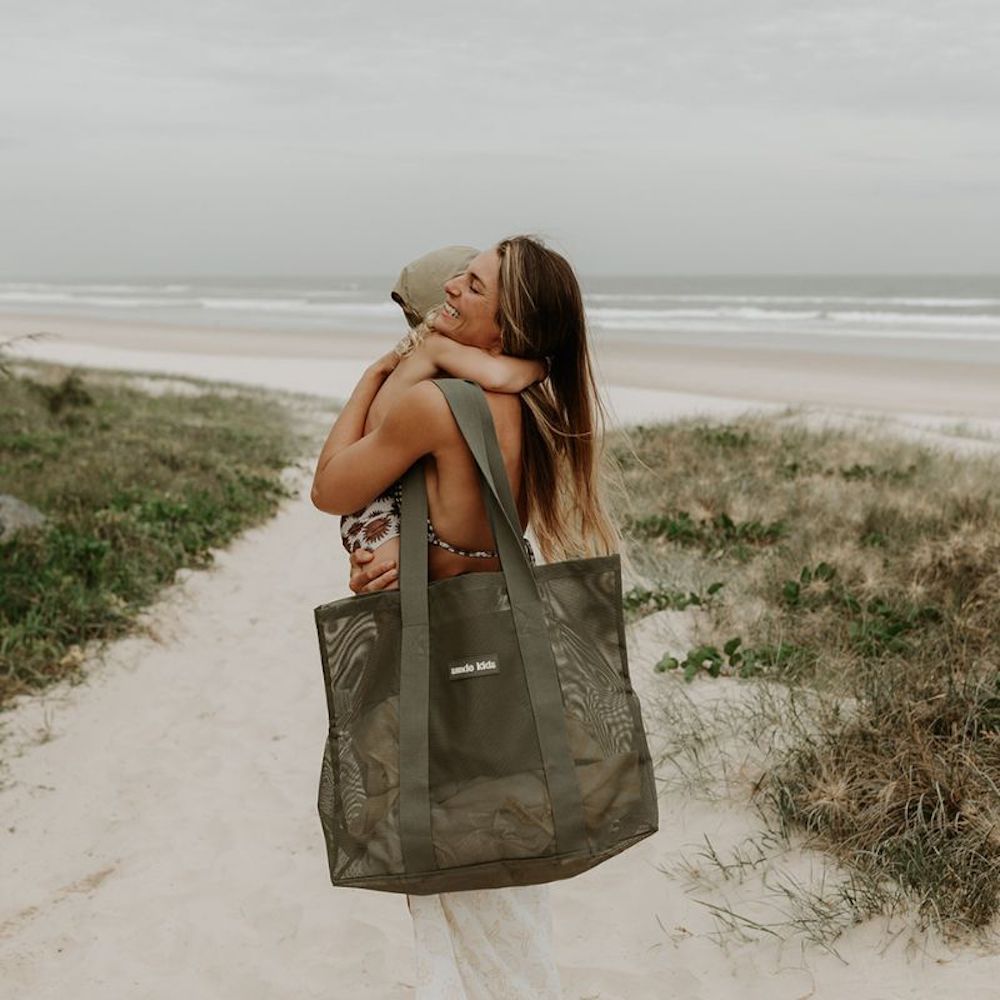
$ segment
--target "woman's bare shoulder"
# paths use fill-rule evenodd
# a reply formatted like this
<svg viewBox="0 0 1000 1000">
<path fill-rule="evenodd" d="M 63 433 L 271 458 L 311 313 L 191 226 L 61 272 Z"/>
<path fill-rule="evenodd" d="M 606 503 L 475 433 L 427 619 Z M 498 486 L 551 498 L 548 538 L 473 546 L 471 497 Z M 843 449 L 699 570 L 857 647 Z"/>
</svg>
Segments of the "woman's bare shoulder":
<svg viewBox="0 0 1000 1000">
<path fill-rule="evenodd" d="M 521 415 L 521 404 L 519 395 L 516 393 L 482 390 L 495 420 L 499 419 L 504 421 L 520 423 Z"/>
<path fill-rule="evenodd" d="M 445 446 L 464 444 L 463 439 L 443 392 L 429 378 L 406 389 L 408 404 L 419 407 L 423 419 L 432 419 L 443 433 Z M 491 414 L 497 435 L 502 447 L 511 446 L 516 447 L 520 440 L 521 428 L 521 407 L 520 398 L 517 394 L 482 390 Z M 392 402 L 403 402 L 399 399 Z"/>
<path fill-rule="evenodd" d="M 498 441 L 505 454 L 519 454 L 521 435 L 521 410 L 519 397 L 515 394 L 484 390 L 484 396 L 491 414 Z M 417 390 L 429 405 L 428 411 L 433 412 L 440 429 L 439 436 L 443 447 L 465 450 L 466 444 L 443 393 L 428 380 L 420 384 L 422 389 Z"/>
<path fill-rule="evenodd" d="M 483 391 L 492 415 L 498 443 L 507 458 L 519 459 L 522 436 L 522 409 L 519 395 L 513 393 Z"/>
</svg>

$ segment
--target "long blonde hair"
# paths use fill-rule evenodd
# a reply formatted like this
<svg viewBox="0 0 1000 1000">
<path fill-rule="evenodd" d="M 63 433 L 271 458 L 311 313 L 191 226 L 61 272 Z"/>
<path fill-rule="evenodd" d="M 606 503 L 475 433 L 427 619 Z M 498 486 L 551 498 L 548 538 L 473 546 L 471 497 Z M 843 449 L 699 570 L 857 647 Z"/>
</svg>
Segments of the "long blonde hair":
<svg viewBox="0 0 1000 1000">
<path fill-rule="evenodd" d="M 606 459 L 603 446 L 608 416 L 599 396 L 590 358 L 582 293 L 569 261 L 533 236 L 521 235 L 502 239 L 496 248 L 500 259 L 498 321 L 503 353 L 514 356 L 550 360 L 550 376 L 520 392 L 523 420 L 523 462 L 529 519 L 546 562 L 622 552 L 622 536 L 608 510 L 607 496 L 617 465 Z"/>
</svg>

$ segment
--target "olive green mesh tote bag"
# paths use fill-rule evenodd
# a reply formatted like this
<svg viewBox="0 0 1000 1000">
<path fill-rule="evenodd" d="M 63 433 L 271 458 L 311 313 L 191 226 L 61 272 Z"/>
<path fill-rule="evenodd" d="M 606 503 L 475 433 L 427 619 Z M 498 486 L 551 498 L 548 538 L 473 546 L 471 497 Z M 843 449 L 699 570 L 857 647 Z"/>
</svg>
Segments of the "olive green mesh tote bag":
<svg viewBox="0 0 1000 1000">
<path fill-rule="evenodd" d="M 622 852 L 659 829 L 657 795 L 639 700 L 630 682 L 625 645 L 620 556 L 616 554 L 531 566 L 522 545 L 520 523 L 483 389 L 464 379 L 436 379 L 475 459 L 502 570 L 470 573 L 427 583 L 426 498 L 422 460 L 405 473 L 402 498 L 399 589 L 350 596 L 315 608 L 330 723 L 319 784 L 318 804 L 333 885 L 422 894 L 548 882 L 574 876 Z"/>
</svg>

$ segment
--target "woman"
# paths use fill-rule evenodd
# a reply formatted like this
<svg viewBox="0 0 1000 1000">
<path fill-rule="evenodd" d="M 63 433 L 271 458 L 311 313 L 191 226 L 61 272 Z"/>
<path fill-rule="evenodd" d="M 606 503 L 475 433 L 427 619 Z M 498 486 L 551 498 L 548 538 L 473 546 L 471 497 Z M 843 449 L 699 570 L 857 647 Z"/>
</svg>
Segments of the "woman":
<svg viewBox="0 0 1000 1000">
<path fill-rule="evenodd" d="M 432 318 L 433 330 L 453 343 L 512 358 L 552 360 L 549 376 L 518 393 L 485 391 L 523 529 L 530 523 L 545 562 L 619 551 L 621 539 L 603 503 L 600 444 L 604 420 L 592 372 L 580 286 L 567 260 L 529 236 L 508 238 L 473 258 L 462 273 L 444 283 L 445 304 Z M 371 433 L 364 435 L 366 417 L 396 360 L 387 354 L 367 370 L 335 423 L 318 460 L 311 499 L 318 508 L 333 513 L 355 512 L 390 488 L 415 461 L 424 461 L 430 523 L 439 535 L 451 540 L 452 548 L 428 545 L 429 579 L 501 568 L 495 554 L 483 556 L 494 544 L 480 492 L 476 467 L 440 390 L 425 379 L 400 391 Z M 548 884 L 406 897 L 414 923 L 419 997 L 559 997 L 561 989 L 552 951 Z M 396 585 L 395 559 L 365 556 L 363 546 L 352 554 L 354 592 Z"/>
<path fill-rule="evenodd" d="M 365 420 L 365 435 L 381 424 L 384 415 L 403 391 L 419 382 L 443 373 L 472 380 L 488 391 L 516 393 L 547 375 L 547 363 L 511 357 L 455 341 L 433 329 L 434 318 L 444 305 L 444 282 L 463 274 L 478 251 L 470 247 L 449 246 L 425 255 L 404 268 L 392 294 L 411 326 L 411 333 L 395 347 L 395 356 L 391 352 L 382 359 L 391 370 L 373 400 Z M 347 551 L 358 556 L 352 563 L 352 587 L 360 564 L 377 556 L 376 565 L 395 571 L 398 552 L 402 493 L 400 481 L 395 482 L 376 498 L 341 519 L 342 538 Z M 465 550 L 442 539 L 428 517 L 428 543 L 472 559 L 496 557 L 494 550 Z M 374 590 L 396 585 L 394 575 L 357 589 Z M 529 543 L 525 542 L 529 560 L 535 561 Z"/>
</svg>

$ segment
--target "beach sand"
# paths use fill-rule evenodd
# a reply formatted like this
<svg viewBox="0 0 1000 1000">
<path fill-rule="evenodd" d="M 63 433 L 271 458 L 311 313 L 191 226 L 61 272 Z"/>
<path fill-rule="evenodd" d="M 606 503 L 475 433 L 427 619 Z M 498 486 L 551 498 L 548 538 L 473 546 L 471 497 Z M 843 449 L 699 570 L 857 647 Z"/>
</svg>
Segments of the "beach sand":
<svg viewBox="0 0 1000 1000">
<path fill-rule="evenodd" d="M 244 1000 L 271 998 L 401 998 L 413 996 L 413 936 L 404 896 L 330 887 L 315 801 L 326 719 L 312 608 L 351 593 L 336 518 L 318 512 L 308 500 L 311 468 L 289 472 L 299 491 L 270 522 L 241 536 L 206 570 L 184 573 L 144 618 L 153 633 L 112 643 L 103 662 L 89 662 L 83 684 L 62 684 L 20 702 L 2 717 L 3 896 L 0 902 L 0 995 L 34 1000 L 118 998 Z M 567 1000 L 774 1000 L 929 997 L 952 991 L 974 999 L 996 996 L 1000 954 L 950 949 L 932 936 L 910 933 L 905 915 L 849 928 L 836 942 L 837 954 L 768 936 L 719 945 L 711 906 L 777 919 L 759 879 L 694 890 L 664 871 L 704 849 L 706 836 L 721 851 L 758 831 L 759 822 L 745 801 L 708 802 L 673 791 L 661 795 L 659 833 L 587 873 L 552 885 L 557 957 Z M 370 340 L 362 353 L 292 354 L 286 335 L 258 335 L 251 354 L 235 335 L 157 330 L 158 341 L 113 325 L 87 323 L 55 348 L 36 341 L 25 356 L 143 370 L 221 377 L 217 363 L 238 380 L 337 396 L 372 356 Z M 738 363 L 704 366 L 704 382 L 605 382 L 620 420 L 696 412 L 727 417 L 758 400 L 781 406 L 784 372 L 771 367 L 741 394 Z M 922 410 L 905 388 L 885 389 L 876 408 L 895 429 L 968 448 L 996 449 L 997 413 L 985 406 L 991 373 L 965 371 L 968 388 Z M 678 677 L 652 671 L 663 652 L 681 653 L 688 641 L 692 613 L 661 612 L 627 630 L 630 670 L 656 757 L 664 735 L 657 704 Z M 818 852 L 791 850 L 772 863 L 811 886 L 835 872 Z M 809 418 L 866 422 L 867 389 L 847 377 L 838 383 L 851 409 L 815 408 Z M 740 696 L 739 681 L 700 679 L 684 688 L 697 703 Z M 654 364 L 624 353 L 601 368 L 623 381 L 637 363 L 649 377 Z M 319 448 L 335 412 L 318 400 L 307 427 Z M 13 321 L 0 320 L 0 339 L 15 332 Z"/>
<path fill-rule="evenodd" d="M 593 338 L 592 343 L 596 373 L 602 386 L 608 388 L 624 422 L 646 413 L 670 417 L 692 411 L 733 413 L 759 403 L 827 408 L 948 425 L 960 421 L 991 430 L 1000 430 L 1000 358 L 994 363 L 835 354 L 815 351 L 647 344 L 621 339 Z M 176 371 L 344 397 L 368 362 L 393 347 L 397 337 L 371 334 L 271 332 L 213 327 L 175 327 L 164 324 L 0 314 L 0 339 L 43 331 L 45 339 L 17 343 L 16 353 L 51 360 L 134 369 L 145 363 L 161 371 Z"/>
</svg>

